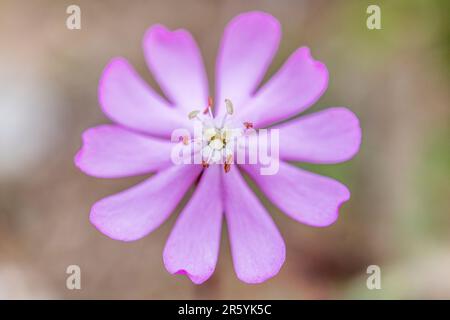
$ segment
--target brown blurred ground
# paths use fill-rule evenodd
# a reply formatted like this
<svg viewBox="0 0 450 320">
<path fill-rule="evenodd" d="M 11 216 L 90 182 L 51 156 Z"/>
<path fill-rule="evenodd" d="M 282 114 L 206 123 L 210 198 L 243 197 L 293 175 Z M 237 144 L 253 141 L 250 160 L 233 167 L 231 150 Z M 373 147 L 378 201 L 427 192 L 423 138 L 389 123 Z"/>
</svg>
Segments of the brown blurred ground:
<svg viewBox="0 0 450 320">
<path fill-rule="evenodd" d="M 0 298 L 123 298 L 132 299 L 207 298 L 299 299 L 310 298 L 450 298 L 449 195 L 450 160 L 449 141 L 449 25 L 445 13 L 450 8 L 447 1 L 379 1 L 382 11 L 382 31 L 370 31 L 365 27 L 367 1 L 218 1 L 196 0 L 170 1 L 25 1 L 1 0 L 0 6 Z M 204 285 L 196 286 L 184 277 L 168 275 L 162 263 L 162 249 L 176 215 L 156 231 L 140 241 L 129 243 L 116 242 L 100 234 L 88 221 L 89 208 L 96 200 L 132 185 L 143 178 L 108 180 L 89 178 L 75 169 L 72 160 L 80 144 L 80 134 L 85 128 L 109 121 L 99 110 L 96 94 L 99 75 L 109 58 L 120 55 L 129 59 L 145 79 L 155 84 L 146 68 L 141 50 L 141 39 L 147 27 L 155 23 L 162 23 L 172 28 L 182 27 L 191 31 L 199 43 L 211 81 L 213 74 L 216 51 L 225 24 L 237 13 L 255 9 L 268 11 L 279 19 L 283 27 L 281 47 L 269 73 L 273 73 L 296 47 L 309 45 L 315 58 L 325 62 L 330 72 L 330 88 L 312 111 L 329 106 L 346 105 L 360 116 L 363 130 L 362 151 L 350 162 L 333 166 L 302 166 L 338 179 L 350 187 L 353 198 L 341 208 L 339 222 L 328 228 L 316 229 L 294 223 L 264 200 L 285 238 L 288 258 L 279 275 L 261 285 L 247 285 L 238 281 L 233 272 L 227 237 L 224 232 L 219 263 L 214 276 Z M 82 31 L 70 31 L 65 28 L 66 6 L 79 4 L 82 11 Z M 65 286 L 67 265 L 78 264 L 82 270 L 82 290 L 68 291 Z M 369 291 L 366 287 L 366 269 L 372 263 L 382 268 L 382 290 Z"/>
</svg>

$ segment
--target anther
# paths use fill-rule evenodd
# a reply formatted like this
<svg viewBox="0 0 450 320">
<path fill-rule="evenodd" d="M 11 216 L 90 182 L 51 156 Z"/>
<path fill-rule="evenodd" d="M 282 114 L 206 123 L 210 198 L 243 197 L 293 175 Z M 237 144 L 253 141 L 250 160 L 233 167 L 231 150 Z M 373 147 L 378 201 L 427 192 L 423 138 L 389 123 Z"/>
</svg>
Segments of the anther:
<svg viewBox="0 0 450 320">
<path fill-rule="evenodd" d="M 198 110 L 193 110 L 195 111 L 191 111 L 188 115 L 188 118 L 191 120 L 195 118 L 198 118 L 198 114 L 201 112 Z"/>
<path fill-rule="evenodd" d="M 225 99 L 225 103 L 227 112 L 229 115 L 232 115 L 234 110 L 232 102 L 228 99 Z"/>
<path fill-rule="evenodd" d="M 244 122 L 243 124 L 246 129 L 254 128 L 253 127 L 253 123 L 249 122 Z"/>
<path fill-rule="evenodd" d="M 231 166 L 233 159 L 233 155 L 228 155 L 226 161 L 224 165 L 224 172 L 227 173 L 231 170 Z"/>
<path fill-rule="evenodd" d="M 227 112 L 224 116 L 221 123 L 221 127 L 223 128 L 227 119 L 228 114 L 229 115 L 232 115 L 234 110 L 233 105 L 231 101 L 232 100 L 226 99 L 225 100 L 226 112 Z"/>
</svg>

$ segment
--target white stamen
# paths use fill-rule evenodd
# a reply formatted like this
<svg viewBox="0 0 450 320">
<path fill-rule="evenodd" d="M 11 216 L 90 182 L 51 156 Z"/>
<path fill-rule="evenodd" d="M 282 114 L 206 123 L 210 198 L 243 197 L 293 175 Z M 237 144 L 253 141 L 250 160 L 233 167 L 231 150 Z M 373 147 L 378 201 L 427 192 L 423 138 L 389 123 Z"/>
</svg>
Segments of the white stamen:
<svg viewBox="0 0 450 320">
<path fill-rule="evenodd" d="M 211 119 L 215 118 L 214 117 L 212 111 L 212 109 L 209 105 L 208 107 L 208 112 Z"/>
</svg>

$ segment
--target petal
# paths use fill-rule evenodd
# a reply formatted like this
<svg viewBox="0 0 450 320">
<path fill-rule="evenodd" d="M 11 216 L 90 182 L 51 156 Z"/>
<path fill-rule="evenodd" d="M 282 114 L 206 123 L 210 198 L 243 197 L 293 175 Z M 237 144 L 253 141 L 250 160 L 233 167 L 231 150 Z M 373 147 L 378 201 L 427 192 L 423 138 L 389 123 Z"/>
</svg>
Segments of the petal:
<svg viewBox="0 0 450 320">
<path fill-rule="evenodd" d="M 155 229 L 166 220 L 200 172 L 201 166 L 181 165 L 183 166 L 173 166 L 166 170 L 162 171 L 145 181 L 131 188 L 114 195 L 105 198 L 95 203 L 91 210 L 90 219 L 91 223 L 100 231 L 111 238 L 116 240 L 129 241 L 137 240 L 143 237 Z"/>
<path fill-rule="evenodd" d="M 193 196 L 178 218 L 166 244 L 163 255 L 165 265 L 167 270 L 173 274 L 186 274 L 195 284 L 200 284 L 207 280 L 213 273 L 216 266 L 219 250 L 222 220 L 221 180 L 219 166 L 212 166 L 205 170 Z"/>
<path fill-rule="evenodd" d="M 248 105 L 238 116 L 243 121 L 250 121 L 258 128 L 265 127 L 276 122 L 286 119 L 303 111 L 315 103 L 326 90 L 328 83 L 328 72 L 326 66 L 322 63 L 313 59 L 308 48 L 304 47 L 295 51 L 282 67 L 257 93 L 248 103 Z"/>
<path fill-rule="evenodd" d="M 207 106 L 208 96 L 208 83 L 200 51 L 195 41 L 188 31 L 181 29 L 172 32 L 161 25 L 156 25 L 149 28 L 144 37 L 143 45 L 146 61 L 152 73 L 166 95 L 176 106 L 181 107 L 186 114 L 194 109 L 201 109 Z"/>
<path fill-rule="evenodd" d="M 276 275 L 279 271 L 285 260 L 285 244 L 276 226 L 270 216 L 252 191 L 251 191 L 238 171 L 237 167 L 233 167 L 229 172 L 223 175 L 223 180 L 225 199 L 225 209 L 232 254 L 236 273 L 239 279 L 248 283 L 260 283 Z"/>
<path fill-rule="evenodd" d="M 171 165 L 171 159 L 170 155 L 173 147 L 172 143 L 133 132 L 118 126 L 112 125 L 101 125 L 84 131 L 82 138 L 84 144 L 75 157 L 75 164 L 82 171 L 92 176 L 103 178 L 115 178 L 142 174 L 151 172 Z"/>
<path fill-rule="evenodd" d="M 229 22 L 224 32 L 220 47 L 216 65 L 216 82 L 217 108 L 224 110 L 224 99 L 230 99 L 237 109 L 242 109 L 247 101 L 261 81 L 277 50 L 281 35 L 281 27 L 278 21 L 272 16 L 263 12 L 250 12 L 239 15 Z"/>
<path fill-rule="evenodd" d="M 354 113 L 347 109 L 342 107 L 334 107 L 302 117 L 298 119 L 290 121 L 285 124 L 278 126 L 280 139 L 280 157 L 287 160 L 296 161 L 301 161 L 315 163 L 337 163 L 351 159 L 358 152 L 361 141 L 361 130 L 358 119 Z"/>
<path fill-rule="evenodd" d="M 103 111 L 110 119 L 126 127 L 143 132 L 160 136 L 169 137 L 174 129 L 188 127 L 189 123 L 185 117 L 172 108 L 143 81 L 130 64 L 123 58 L 116 58 L 111 60 L 105 69 L 101 77 L 98 91 L 99 101 Z"/>
<path fill-rule="evenodd" d="M 278 173 L 274 175 L 260 175 L 259 165 L 244 165 L 242 167 L 251 177 L 271 201 L 289 216 L 298 221 L 305 224 L 318 227 L 327 226 L 335 222 L 338 216 L 338 211 L 341 204 L 350 198 L 350 193 L 346 187 L 338 181 L 303 170 L 281 161 Z"/>
</svg>

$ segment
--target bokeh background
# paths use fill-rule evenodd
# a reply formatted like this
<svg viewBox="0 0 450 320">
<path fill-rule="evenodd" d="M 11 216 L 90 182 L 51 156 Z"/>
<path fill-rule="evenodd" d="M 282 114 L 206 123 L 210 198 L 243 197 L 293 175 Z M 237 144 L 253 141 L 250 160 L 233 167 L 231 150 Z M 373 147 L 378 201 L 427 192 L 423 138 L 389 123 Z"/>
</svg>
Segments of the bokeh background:
<svg viewBox="0 0 450 320">
<path fill-rule="evenodd" d="M 450 119 L 449 96 L 450 46 L 449 1 L 319 1 L 281 0 L 211 1 L 207 0 L 109 1 L 0 0 L 0 298 L 129 299 L 245 299 L 450 298 Z M 309 112 L 336 105 L 349 106 L 359 117 L 364 132 L 361 152 L 349 162 L 331 166 L 298 164 L 311 170 L 337 178 L 351 188 L 353 198 L 341 208 L 339 221 L 331 227 L 317 229 L 294 223 L 261 196 L 285 238 L 288 258 L 278 276 L 258 286 L 240 283 L 233 270 L 227 236 L 224 231 L 218 267 L 212 278 L 201 286 L 194 285 L 185 277 L 168 275 L 162 261 L 162 249 L 177 215 L 173 215 L 162 227 L 143 239 L 132 243 L 116 242 L 99 233 L 88 221 L 90 206 L 98 199 L 126 188 L 145 178 L 105 180 L 88 177 L 74 167 L 73 158 L 81 143 L 80 135 L 87 127 L 109 122 L 99 109 L 96 95 L 98 79 L 108 60 L 119 55 L 128 58 L 146 80 L 156 85 L 146 68 L 141 47 L 141 39 L 147 27 L 160 22 L 172 28 L 184 27 L 192 32 L 202 51 L 210 79 L 212 79 L 216 53 L 224 26 L 237 13 L 255 9 L 267 11 L 278 18 L 283 28 L 281 47 L 269 71 L 267 79 L 298 46 L 308 45 L 316 59 L 325 62 L 330 72 L 330 85 L 326 93 Z M 82 29 L 74 32 L 66 28 L 66 7 L 72 4 L 80 5 L 82 14 Z M 70 291 L 66 287 L 66 266 L 78 264 L 82 271 L 82 289 Z M 382 273 L 382 290 L 366 289 L 366 267 L 372 264 L 380 265 Z M 367 30 L 366 24 L 368 4 L 378 4 L 382 11 L 382 30 Z"/>
</svg>

